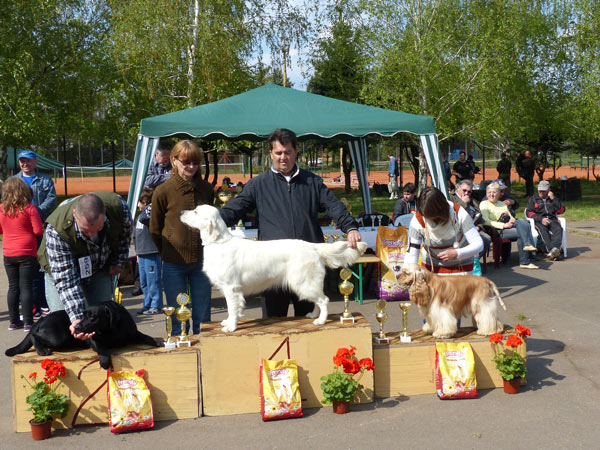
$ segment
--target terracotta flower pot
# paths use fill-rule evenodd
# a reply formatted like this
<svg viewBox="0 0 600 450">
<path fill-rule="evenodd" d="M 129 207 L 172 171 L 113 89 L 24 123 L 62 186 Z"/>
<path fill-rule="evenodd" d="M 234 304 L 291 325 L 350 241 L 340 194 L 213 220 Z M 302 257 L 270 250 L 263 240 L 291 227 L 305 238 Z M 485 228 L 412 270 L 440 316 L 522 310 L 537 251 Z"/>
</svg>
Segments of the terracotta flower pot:
<svg viewBox="0 0 600 450">
<path fill-rule="evenodd" d="M 515 394 L 519 393 L 520 389 L 520 386 L 521 378 L 515 378 L 511 380 L 503 380 L 504 388 L 504 392 L 508 394 Z"/>
<path fill-rule="evenodd" d="M 333 409 L 334 413 L 339 414 L 344 414 L 349 412 L 350 408 L 350 402 L 346 401 L 338 401 L 334 400 L 332 406 L 333 404 Z"/>
<path fill-rule="evenodd" d="M 40 423 L 35 422 L 32 420 L 30 420 L 30 424 L 32 433 L 33 440 L 43 440 L 51 437 L 51 421 Z"/>
</svg>

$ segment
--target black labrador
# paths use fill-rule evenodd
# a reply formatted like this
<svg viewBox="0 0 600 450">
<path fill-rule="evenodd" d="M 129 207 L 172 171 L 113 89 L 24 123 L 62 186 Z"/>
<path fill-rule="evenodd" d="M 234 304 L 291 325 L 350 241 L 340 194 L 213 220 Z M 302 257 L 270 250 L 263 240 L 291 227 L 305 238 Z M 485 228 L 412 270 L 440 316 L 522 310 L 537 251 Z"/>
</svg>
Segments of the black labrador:
<svg viewBox="0 0 600 450">
<path fill-rule="evenodd" d="M 26 352 L 33 346 L 39 355 L 44 356 L 51 355 L 53 350 L 68 350 L 82 348 L 91 348 L 98 354 L 101 367 L 108 370 L 111 366 L 111 358 L 109 349 L 122 347 L 132 344 L 144 344 L 154 347 L 159 347 L 155 339 L 138 331 L 136 324 L 130 314 L 123 306 L 112 301 L 108 301 L 99 305 L 90 307 L 85 310 L 83 317 L 76 327 L 77 333 L 95 333 L 93 337 L 84 341 L 74 338 L 69 329 L 70 321 L 66 311 L 56 311 L 42 318 L 34 324 L 31 330 L 20 344 L 5 351 L 5 356 L 12 356 Z"/>
</svg>

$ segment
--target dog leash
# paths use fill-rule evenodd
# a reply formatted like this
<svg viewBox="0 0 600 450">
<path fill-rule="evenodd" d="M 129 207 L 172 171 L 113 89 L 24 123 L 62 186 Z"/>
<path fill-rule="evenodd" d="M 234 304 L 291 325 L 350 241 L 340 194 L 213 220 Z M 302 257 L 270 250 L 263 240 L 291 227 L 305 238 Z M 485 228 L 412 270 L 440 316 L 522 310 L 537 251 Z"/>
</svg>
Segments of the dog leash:
<svg viewBox="0 0 600 450">
<path fill-rule="evenodd" d="M 107 384 L 108 380 L 108 376 L 107 377 L 92 393 L 87 396 L 79 406 L 75 412 L 71 422 L 71 427 L 76 428 L 88 426 L 94 426 L 105 425 L 109 423 L 107 422 L 92 423 L 86 424 L 87 423 L 79 424 L 75 423 L 80 411 L 87 402 L 92 398 Z M 80 381 L 82 373 L 87 367 L 99 361 L 99 359 L 95 359 L 82 367 L 77 376 Z M 114 370 L 111 364 L 110 371 Z M 107 370 L 107 376 L 108 372 Z"/>
<path fill-rule="evenodd" d="M 268 360 L 272 360 L 273 358 L 279 351 L 283 346 L 285 344 L 287 344 L 287 355 L 288 359 L 291 359 L 290 346 L 289 337 L 286 337 L 275 351 L 268 359 Z"/>
</svg>

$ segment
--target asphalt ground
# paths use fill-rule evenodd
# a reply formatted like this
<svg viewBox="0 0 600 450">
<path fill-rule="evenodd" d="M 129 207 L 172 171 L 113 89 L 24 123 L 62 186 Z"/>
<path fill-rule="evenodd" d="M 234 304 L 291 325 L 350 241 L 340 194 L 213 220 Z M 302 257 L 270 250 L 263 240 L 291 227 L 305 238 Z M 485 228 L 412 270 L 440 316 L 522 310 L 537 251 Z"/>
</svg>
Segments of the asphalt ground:
<svg viewBox="0 0 600 450">
<path fill-rule="evenodd" d="M 528 343 L 528 383 L 517 396 L 504 394 L 501 389 L 480 390 L 477 400 L 439 400 L 435 394 L 381 399 L 369 404 L 353 405 L 350 414 L 334 415 L 330 407 L 305 409 L 305 418 L 263 423 L 258 413 L 162 422 L 157 422 L 153 430 L 112 436 L 107 426 L 54 431 L 50 440 L 34 442 L 29 433 L 14 433 L 13 428 L 10 358 L 0 355 L 0 397 L 5 407 L 0 409 L 0 449 L 60 448 L 111 449 L 181 449 L 200 448 L 233 449 L 307 448 L 314 449 L 390 449 L 394 448 L 497 449 L 587 449 L 600 447 L 600 326 L 600 223 L 596 222 L 568 223 L 568 259 L 555 262 L 539 260 L 540 270 L 519 269 L 514 245 L 511 263 L 496 269 L 488 262 L 487 276 L 497 284 L 508 309 L 500 318 L 508 325 L 522 323 L 533 331 Z M 131 297 L 131 287 L 124 287 L 124 305 L 132 312 L 142 332 L 161 337 L 165 325 L 161 316 L 139 317 L 133 312 L 141 306 L 142 296 Z M 23 337 L 23 331 L 7 331 L 8 321 L 6 302 L 0 300 L 0 345 L 5 349 L 18 343 Z M 352 304 L 352 310 L 364 314 L 376 331 L 374 293 L 370 291 L 364 305 Z M 390 303 L 387 330 L 401 329 L 400 310 Z M 215 294 L 213 305 L 213 321 L 225 318 L 224 300 Z M 248 301 L 247 318 L 261 317 L 260 300 L 253 298 Z M 415 307 L 409 311 L 409 328 L 416 329 L 422 324 Z M 344 306 L 340 296 L 332 294 L 331 313 L 341 312 Z M 6 298 L 7 282 L 4 270 L 0 270 L 0 298 Z M 470 326 L 470 318 L 462 322 Z"/>
</svg>

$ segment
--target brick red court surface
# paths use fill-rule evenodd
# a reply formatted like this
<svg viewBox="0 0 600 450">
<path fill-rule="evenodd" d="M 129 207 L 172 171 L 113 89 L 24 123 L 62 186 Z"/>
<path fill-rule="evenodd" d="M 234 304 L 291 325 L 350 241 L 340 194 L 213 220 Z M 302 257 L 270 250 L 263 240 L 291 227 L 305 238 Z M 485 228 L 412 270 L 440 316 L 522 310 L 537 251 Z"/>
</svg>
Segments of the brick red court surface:
<svg viewBox="0 0 600 450">
<path fill-rule="evenodd" d="M 85 178 L 77 177 L 67 178 L 67 192 L 68 196 L 80 195 L 80 194 L 102 190 L 113 191 L 113 177 L 91 177 Z M 556 170 L 556 177 L 562 177 L 562 176 L 583 178 L 587 177 L 587 169 L 582 169 L 567 167 L 562 167 Z M 116 178 L 116 192 L 125 196 L 128 194 L 130 185 L 130 176 L 121 176 Z M 340 172 L 330 172 L 322 175 L 326 184 L 331 188 L 344 188 L 343 182 L 335 182 L 334 179 L 340 176 Z M 218 176 L 217 186 L 220 186 L 224 177 L 229 177 L 233 183 L 241 182 L 245 184 L 250 180 L 249 175 L 237 174 L 224 174 Z M 374 182 L 388 184 L 388 175 L 386 171 L 372 171 L 369 175 L 369 181 L 371 185 Z M 56 188 L 57 195 L 64 196 L 65 192 L 64 178 L 54 179 Z M 402 183 L 413 182 L 415 178 L 410 170 L 404 170 L 402 176 Z M 495 168 L 485 168 L 486 179 L 495 179 L 498 175 Z M 545 179 L 552 178 L 553 173 L 552 169 L 548 169 L 545 173 Z M 483 179 L 483 173 L 475 175 L 475 182 L 481 182 Z M 352 177 L 352 187 L 359 187 L 354 174 Z M 513 170 L 512 180 L 517 180 L 517 172 Z M 534 178 L 535 182 L 538 182 L 537 174 Z M 209 176 L 209 182 L 212 182 L 212 176 Z"/>
</svg>

